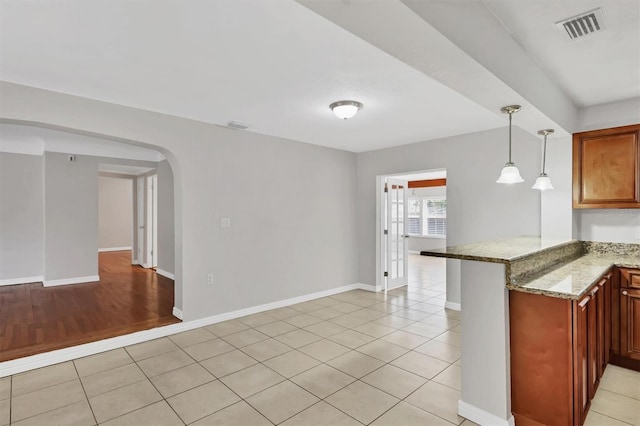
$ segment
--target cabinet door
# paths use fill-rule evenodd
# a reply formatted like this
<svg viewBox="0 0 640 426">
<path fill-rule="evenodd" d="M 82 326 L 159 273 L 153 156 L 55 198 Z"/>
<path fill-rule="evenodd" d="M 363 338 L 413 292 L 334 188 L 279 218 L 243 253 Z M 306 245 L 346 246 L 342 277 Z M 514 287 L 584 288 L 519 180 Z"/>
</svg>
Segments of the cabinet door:
<svg viewBox="0 0 640 426">
<path fill-rule="evenodd" d="M 575 385 L 574 389 L 575 413 L 575 419 L 574 424 L 583 424 L 590 406 L 589 387 L 588 341 L 588 309 L 590 300 L 590 296 L 586 296 L 576 304 L 574 329 L 575 335 L 575 342 L 574 347 L 576 351 L 575 364 Z"/>
<path fill-rule="evenodd" d="M 640 124 L 609 129 L 578 133 L 573 135 L 573 208 L 640 208 Z"/>
<path fill-rule="evenodd" d="M 612 344 L 612 300 L 611 296 L 612 288 L 611 272 L 600 282 L 602 284 L 601 291 L 603 302 L 603 310 L 604 332 L 603 340 L 604 340 L 602 367 L 602 373 L 610 361 L 610 356 Z"/>
<path fill-rule="evenodd" d="M 588 324 L 587 328 L 588 334 L 587 348 L 588 354 L 588 376 L 589 390 L 588 395 L 591 400 L 594 396 L 599 383 L 599 377 L 598 373 L 599 369 L 598 352 L 599 352 L 598 347 L 599 340 L 598 331 L 598 302 L 600 298 L 600 294 L 599 287 L 597 286 L 591 291 L 591 299 L 587 306 L 587 310 Z"/>
<path fill-rule="evenodd" d="M 607 279 L 603 278 L 597 283 L 597 294 L 595 299 L 597 303 L 597 326 L 596 330 L 597 360 L 597 378 L 600 379 L 606 366 L 606 360 L 605 351 L 607 350 L 606 345 L 606 321 L 606 303 L 605 305 L 606 296 L 605 292 Z"/>
<path fill-rule="evenodd" d="M 620 288 L 620 337 L 621 355 L 628 358 L 640 360 L 640 289 Z"/>
</svg>

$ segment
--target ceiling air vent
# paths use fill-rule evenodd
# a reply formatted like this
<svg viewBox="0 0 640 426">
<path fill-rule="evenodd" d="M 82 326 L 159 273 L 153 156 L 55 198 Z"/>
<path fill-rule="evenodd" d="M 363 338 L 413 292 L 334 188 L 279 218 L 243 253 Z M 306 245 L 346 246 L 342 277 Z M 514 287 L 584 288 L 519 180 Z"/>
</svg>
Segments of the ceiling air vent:
<svg viewBox="0 0 640 426">
<path fill-rule="evenodd" d="M 579 39 L 586 36 L 605 29 L 604 18 L 601 7 L 561 21 L 556 23 L 556 27 L 567 34 L 570 40 Z"/>
</svg>

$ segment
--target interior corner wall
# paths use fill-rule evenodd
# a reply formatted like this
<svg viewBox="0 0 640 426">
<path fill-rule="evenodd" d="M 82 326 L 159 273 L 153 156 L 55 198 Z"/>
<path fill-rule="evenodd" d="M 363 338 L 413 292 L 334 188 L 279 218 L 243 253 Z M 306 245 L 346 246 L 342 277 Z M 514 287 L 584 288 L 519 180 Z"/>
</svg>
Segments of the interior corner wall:
<svg viewBox="0 0 640 426">
<path fill-rule="evenodd" d="M 541 192 L 541 237 L 548 239 L 570 240 L 575 238 L 573 227 L 574 217 L 572 209 L 572 140 L 571 135 L 557 138 L 549 138 L 547 145 L 546 171 L 555 189 Z"/>
<path fill-rule="evenodd" d="M 99 176 L 98 181 L 98 197 L 99 201 L 98 208 L 98 246 L 100 250 L 123 249 L 131 249 L 132 245 L 133 223 L 133 180 L 129 178 Z"/>
<path fill-rule="evenodd" d="M 174 179 L 171 167 L 167 160 L 164 160 L 159 163 L 157 168 L 158 204 L 157 220 L 158 254 L 157 267 L 161 270 L 174 274 L 175 272 L 175 247 L 174 224 L 175 219 L 174 214 Z"/>
<path fill-rule="evenodd" d="M 43 199 L 43 156 L 8 153 L 0 152 L 0 282 L 24 283 L 23 279 L 43 276 L 43 222 L 44 218 Z"/>
<path fill-rule="evenodd" d="M 358 153 L 358 215 L 359 269 L 360 283 L 376 284 L 376 176 L 436 169 L 447 169 L 447 245 L 456 245 L 470 242 L 527 235 L 540 235 L 540 193 L 530 188 L 539 172 L 540 160 L 540 141 L 535 137 L 514 126 L 513 133 L 513 158 L 526 182 L 514 185 L 500 185 L 495 182 L 507 159 L 508 147 L 508 129 L 503 128 L 368 152 Z M 460 284 L 450 281 L 456 279 L 456 274 L 447 273 L 447 301 L 460 304 Z"/>
<path fill-rule="evenodd" d="M 92 157 L 77 155 L 76 161 L 70 162 L 67 154 L 45 152 L 44 158 L 45 166 L 45 264 L 44 273 L 45 281 L 75 279 L 98 276 L 98 163 Z"/>
</svg>

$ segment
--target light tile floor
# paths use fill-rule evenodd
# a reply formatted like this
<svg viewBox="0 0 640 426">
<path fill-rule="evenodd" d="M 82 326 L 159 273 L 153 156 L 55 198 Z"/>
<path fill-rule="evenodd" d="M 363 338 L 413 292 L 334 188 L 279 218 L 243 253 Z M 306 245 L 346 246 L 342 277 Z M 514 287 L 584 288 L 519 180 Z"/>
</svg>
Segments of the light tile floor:
<svg viewBox="0 0 640 426">
<path fill-rule="evenodd" d="M 413 255 L 410 262 L 409 286 L 384 295 L 363 291 L 353 291 L 237 319 L 104 353 L 0 379 L 0 425 L 185 425 L 345 425 L 474 425 L 457 414 L 457 402 L 460 397 L 460 313 L 444 309 L 445 275 L 444 260 Z M 609 365 L 587 419 L 587 425 L 640 424 L 640 374 Z"/>
</svg>

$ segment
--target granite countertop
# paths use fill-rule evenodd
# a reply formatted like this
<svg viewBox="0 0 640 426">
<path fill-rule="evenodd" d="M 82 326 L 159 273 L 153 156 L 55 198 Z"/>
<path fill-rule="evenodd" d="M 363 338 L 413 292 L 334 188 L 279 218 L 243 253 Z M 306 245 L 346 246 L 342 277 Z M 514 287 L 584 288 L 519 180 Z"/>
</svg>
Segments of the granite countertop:
<svg viewBox="0 0 640 426">
<path fill-rule="evenodd" d="M 505 279 L 506 287 L 511 290 L 575 300 L 580 298 L 613 266 L 640 269 L 640 244 L 612 243 L 569 240 L 544 240 L 539 237 L 527 236 L 500 240 L 474 243 L 423 252 L 421 254 L 430 256 L 505 264 Z"/>
<path fill-rule="evenodd" d="M 421 252 L 421 254 L 429 256 L 497 263 L 507 263 L 551 249 L 575 243 L 575 240 L 555 240 L 543 239 L 538 236 L 524 236 L 498 240 L 466 244 Z"/>
<path fill-rule="evenodd" d="M 613 266 L 633 268 L 640 268 L 640 256 L 625 254 L 621 255 L 608 253 L 588 253 L 576 259 L 544 270 L 533 276 L 526 277 L 521 280 L 513 279 L 506 285 L 508 289 L 518 291 L 574 300 L 581 298 L 589 289 L 595 283 Z"/>
</svg>

